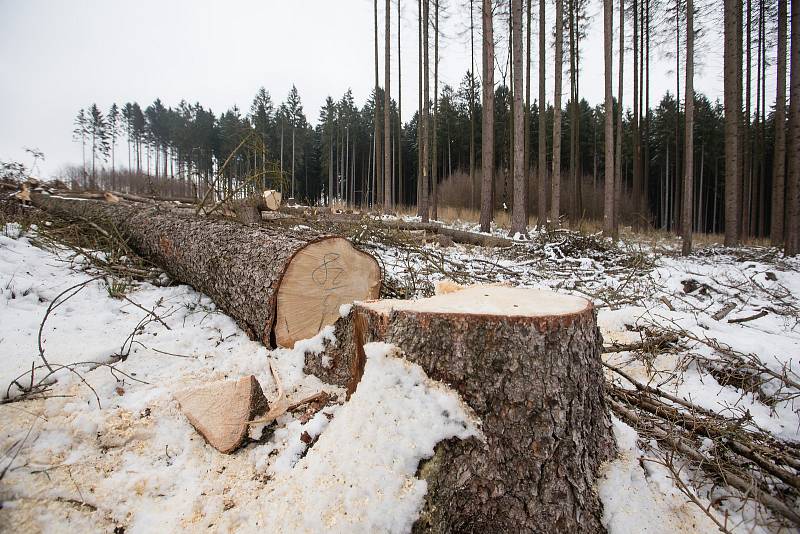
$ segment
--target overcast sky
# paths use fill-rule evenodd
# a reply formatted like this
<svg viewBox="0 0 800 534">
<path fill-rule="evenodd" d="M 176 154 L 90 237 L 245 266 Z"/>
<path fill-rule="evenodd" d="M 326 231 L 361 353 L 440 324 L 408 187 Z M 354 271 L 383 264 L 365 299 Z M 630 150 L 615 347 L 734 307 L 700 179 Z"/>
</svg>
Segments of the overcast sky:
<svg viewBox="0 0 800 534">
<path fill-rule="evenodd" d="M 362 106 L 374 83 L 372 2 L 368 0 L 190 0 L 69 0 L 0 0 L 0 160 L 14 159 L 31 164 L 22 147 L 37 147 L 46 154 L 40 175 L 51 176 L 63 165 L 80 162 L 80 145 L 72 141 L 73 120 L 78 110 L 95 102 L 105 111 L 115 102 L 137 101 L 144 107 L 157 98 L 172 107 L 182 99 L 209 107 L 218 114 L 235 105 L 246 113 L 257 89 L 263 85 L 271 94 L 276 105 L 284 100 L 293 83 L 297 86 L 309 121 L 315 125 L 321 105 L 328 94 L 337 99 L 351 87 L 357 104 Z M 456 86 L 470 67 L 467 0 L 449 0 L 449 19 L 441 23 L 440 75 L 442 82 Z M 589 9 L 590 34 L 583 43 L 581 95 L 594 104 L 603 99 L 602 21 L 601 2 L 593 2 Z M 412 0 L 402 0 L 403 119 L 412 116 L 417 102 L 417 6 Z M 715 98 L 721 95 L 721 41 L 703 53 L 701 70 L 696 74 L 695 89 Z M 653 62 L 651 100 L 655 102 L 667 89 L 676 90 L 671 59 Z M 392 97 L 397 96 L 396 29 L 396 0 L 392 0 Z M 626 68 L 626 106 L 631 104 L 631 71 Z M 476 64 L 480 71 L 480 36 L 476 34 Z M 549 96 L 552 92 L 552 60 L 547 69 Z M 499 62 L 506 58 L 505 46 L 497 52 Z M 568 76 L 564 72 L 565 94 L 568 94 Z M 497 15 L 495 24 L 503 24 L 504 16 Z M 382 1 L 378 24 L 383 25 Z M 481 23 L 476 6 L 475 21 Z"/>
</svg>

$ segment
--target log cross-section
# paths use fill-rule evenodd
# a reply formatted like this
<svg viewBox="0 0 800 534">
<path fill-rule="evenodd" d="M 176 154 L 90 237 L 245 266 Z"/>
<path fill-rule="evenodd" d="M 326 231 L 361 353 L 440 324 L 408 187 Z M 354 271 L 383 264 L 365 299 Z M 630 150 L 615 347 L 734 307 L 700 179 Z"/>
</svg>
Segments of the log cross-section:
<svg viewBox="0 0 800 534">
<path fill-rule="evenodd" d="M 378 298 L 381 276 L 379 264 L 372 256 L 357 249 L 344 238 L 300 230 L 293 231 L 262 225 L 242 225 L 232 221 L 199 217 L 159 204 L 147 206 L 72 199 L 34 193 L 32 200 L 36 206 L 66 218 L 88 220 L 123 236 L 133 250 L 162 268 L 177 281 L 188 284 L 207 295 L 246 332 L 269 347 L 279 345 L 292 348 L 297 340 L 313 337 L 321 327 L 336 321 L 340 305 L 363 299 Z"/>
<path fill-rule="evenodd" d="M 593 486 L 601 463 L 612 456 L 615 448 L 603 392 L 603 379 L 600 354 L 602 344 L 592 303 L 582 298 L 533 289 L 479 286 L 415 301 L 387 300 L 355 303 L 349 316 L 336 325 L 337 332 L 353 329 L 336 347 L 328 347 L 326 367 L 307 358 L 307 368 L 355 388 L 364 359 L 363 342 L 382 341 L 396 345 L 407 359 L 420 365 L 430 377 L 452 386 L 480 418 L 485 439 L 451 440 L 439 445 L 433 458 L 420 467 L 420 476 L 429 482 L 425 504 L 414 530 L 444 532 L 602 532 L 601 505 Z"/>
</svg>

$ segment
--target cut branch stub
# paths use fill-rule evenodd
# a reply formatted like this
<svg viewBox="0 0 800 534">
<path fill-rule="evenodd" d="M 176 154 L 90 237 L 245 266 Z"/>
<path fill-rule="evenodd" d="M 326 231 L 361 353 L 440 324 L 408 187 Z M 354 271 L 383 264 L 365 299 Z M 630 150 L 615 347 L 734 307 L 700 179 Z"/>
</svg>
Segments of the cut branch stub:
<svg viewBox="0 0 800 534">
<path fill-rule="evenodd" d="M 351 325 L 350 348 L 340 346 L 324 372 L 348 376 L 351 390 L 357 381 L 365 360 L 363 343 L 383 341 L 396 345 L 408 359 L 420 365 L 431 378 L 450 384 L 481 419 L 485 442 L 473 439 L 440 443 L 435 456 L 420 468 L 420 475 L 428 481 L 426 500 L 415 530 L 452 531 L 602 531 L 600 503 L 593 487 L 600 464 L 612 456 L 615 448 L 604 397 L 600 351 L 602 344 L 592 303 L 584 299 L 541 290 L 490 286 L 479 286 L 415 301 L 386 300 L 356 303 L 342 325 Z"/>
</svg>

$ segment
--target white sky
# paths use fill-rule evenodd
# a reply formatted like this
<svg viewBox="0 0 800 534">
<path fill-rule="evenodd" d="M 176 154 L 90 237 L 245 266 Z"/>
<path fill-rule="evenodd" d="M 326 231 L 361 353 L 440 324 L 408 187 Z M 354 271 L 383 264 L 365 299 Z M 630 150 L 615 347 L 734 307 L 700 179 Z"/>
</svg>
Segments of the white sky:
<svg viewBox="0 0 800 534">
<path fill-rule="evenodd" d="M 50 176 L 65 164 L 80 162 L 80 146 L 72 141 L 73 120 L 78 110 L 95 102 L 105 111 L 114 102 L 138 101 L 144 107 L 158 97 L 169 107 L 183 99 L 201 104 L 219 114 L 235 104 L 246 113 L 257 89 L 263 84 L 278 105 L 294 83 L 298 88 L 308 120 L 314 125 L 327 94 L 337 99 L 351 87 L 357 104 L 361 107 L 374 85 L 372 1 L 366 0 L 225 0 L 135 0 L 0 0 L 0 159 L 15 159 L 31 164 L 22 147 L 37 147 L 47 155 L 40 174 Z M 449 0 L 450 19 L 441 23 L 440 82 L 457 86 L 469 66 L 468 0 Z M 582 45 L 581 96 L 594 104 L 603 99 L 602 22 L 601 2 L 590 5 L 591 32 Z M 412 0 L 403 0 L 403 114 L 406 121 L 413 114 L 417 99 L 417 4 Z M 706 65 L 696 74 L 695 88 L 713 98 L 721 95 L 721 39 L 699 58 Z M 673 61 L 653 62 L 651 100 L 655 104 L 666 89 L 674 91 Z M 396 0 L 392 0 L 392 97 L 397 94 L 396 33 Z M 632 72 L 626 68 L 625 100 L 630 106 Z M 534 5 L 534 63 L 537 57 L 537 9 Z M 480 70 L 480 35 L 476 35 L 476 67 Z M 552 59 L 548 60 L 548 93 L 552 93 Z M 479 0 L 475 0 L 475 23 L 480 25 Z M 379 2 L 379 25 L 383 26 L 383 0 Z M 495 25 L 504 25 L 505 15 L 496 15 Z M 505 44 L 498 52 L 500 62 L 506 57 Z M 565 64 L 564 91 L 568 95 L 568 78 Z M 382 64 L 384 39 L 380 36 Z"/>
</svg>

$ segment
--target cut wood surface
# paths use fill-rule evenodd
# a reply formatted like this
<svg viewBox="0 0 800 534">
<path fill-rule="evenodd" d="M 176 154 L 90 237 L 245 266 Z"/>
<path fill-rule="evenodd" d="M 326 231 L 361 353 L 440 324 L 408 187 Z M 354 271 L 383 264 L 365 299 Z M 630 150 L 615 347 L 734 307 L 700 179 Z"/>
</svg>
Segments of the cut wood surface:
<svg viewBox="0 0 800 534">
<path fill-rule="evenodd" d="M 600 463 L 612 457 L 615 448 L 604 398 L 600 351 L 602 344 L 592 303 L 582 298 L 540 290 L 492 286 L 475 286 L 417 301 L 384 300 L 355 303 L 349 315 L 336 325 L 337 331 L 352 329 L 352 336 L 343 338 L 324 362 L 311 358 L 306 367 L 327 377 L 346 378 L 350 389 L 355 388 L 366 358 L 362 345 L 374 340 L 395 344 L 409 360 L 421 365 L 430 377 L 452 386 L 481 419 L 485 440 L 448 441 L 439 445 L 433 458 L 420 468 L 420 475 L 429 482 L 425 505 L 415 530 L 441 532 L 465 531 L 602 532 L 600 504 L 593 488 Z"/>
<path fill-rule="evenodd" d="M 260 385 L 253 375 L 236 380 L 222 381 L 201 387 L 185 389 L 175 394 L 181 410 L 192 424 L 211 446 L 223 453 L 228 454 L 236 450 L 243 442 L 248 433 L 249 423 L 252 419 L 267 410 L 268 404 Z"/>
<path fill-rule="evenodd" d="M 276 211 L 280 208 L 281 204 L 282 195 L 279 191 L 271 190 L 265 190 L 262 195 L 264 200 L 265 206 L 269 211 Z"/>
<path fill-rule="evenodd" d="M 357 249 L 344 238 L 324 235 L 311 231 L 294 231 L 263 225 L 243 225 L 230 221 L 195 216 L 164 204 L 132 204 L 70 199 L 35 193 L 33 200 L 36 206 L 68 218 L 83 218 L 123 236 L 137 253 L 160 266 L 176 280 L 191 285 L 208 296 L 246 332 L 269 347 L 274 347 L 277 339 L 291 348 L 296 340 L 317 334 L 312 330 L 335 320 L 339 305 L 379 296 L 381 278 L 380 267 L 373 257 Z M 275 327 L 279 325 L 280 335 L 276 335 Z M 286 284 L 286 291 L 279 291 Z"/>
</svg>

